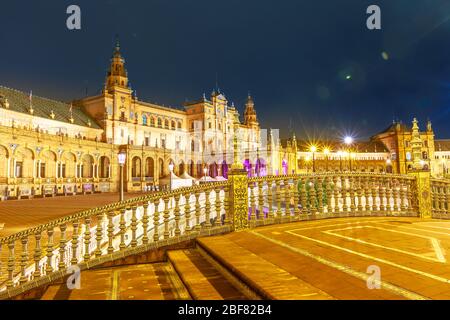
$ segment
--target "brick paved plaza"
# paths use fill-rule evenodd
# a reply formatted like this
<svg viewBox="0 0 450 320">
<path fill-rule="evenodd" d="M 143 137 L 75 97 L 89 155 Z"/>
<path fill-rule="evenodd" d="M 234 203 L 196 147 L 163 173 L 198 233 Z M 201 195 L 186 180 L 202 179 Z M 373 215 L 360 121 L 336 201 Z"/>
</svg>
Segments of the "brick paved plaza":
<svg viewBox="0 0 450 320">
<path fill-rule="evenodd" d="M 80 211 L 118 201 L 119 195 L 116 193 L 102 193 L 104 194 L 85 195 L 61 197 L 32 199 L 12 200 L 0 202 L 0 237 L 9 235 L 30 227 L 45 223 L 57 218 L 75 213 Z M 138 196 L 140 195 L 131 193 L 124 196 L 127 198 Z"/>
</svg>

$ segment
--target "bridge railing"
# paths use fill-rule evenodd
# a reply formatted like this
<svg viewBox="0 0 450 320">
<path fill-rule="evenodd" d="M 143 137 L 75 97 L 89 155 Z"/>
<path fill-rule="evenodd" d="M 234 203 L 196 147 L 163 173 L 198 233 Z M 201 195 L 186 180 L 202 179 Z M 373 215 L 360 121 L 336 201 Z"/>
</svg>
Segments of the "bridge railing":
<svg viewBox="0 0 450 320">
<path fill-rule="evenodd" d="M 229 183 L 225 181 L 178 189 L 168 192 L 160 192 L 85 211 L 50 222 L 0 239 L 0 298 L 6 298 L 62 277 L 71 266 L 103 263 L 124 256 L 123 252 L 152 244 L 178 242 L 190 239 L 212 229 L 230 229 L 231 220 L 228 214 L 229 208 Z"/>
<path fill-rule="evenodd" d="M 249 216 L 250 222 L 255 221 L 257 225 L 261 223 L 267 224 L 269 220 L 279 219 L 284 220 L 328 218 L 328 217 L 394 215 L 418 216 L 418 205 L 416 196 L 415 177 L 403 175 L 362 173 L 325 173 L 321 174 L 277 176 L 271 176 L 248 179 L 249 199 Z"/>
<path fill-rule="evenodd" d="M 432 217 L 440 219 L 450 219 L 450 180 L 444 179 L 431 179 L 431 191 Z"/>
</svg>

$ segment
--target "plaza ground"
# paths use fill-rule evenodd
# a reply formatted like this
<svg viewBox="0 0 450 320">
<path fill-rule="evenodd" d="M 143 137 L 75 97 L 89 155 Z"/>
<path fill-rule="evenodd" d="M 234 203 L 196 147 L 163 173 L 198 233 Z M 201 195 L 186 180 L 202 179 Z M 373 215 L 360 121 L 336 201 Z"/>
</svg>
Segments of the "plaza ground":
<svg viewBox="0 0 450 320">
<path fill-rule="evenodd" d="M 218 236 L 198 239 L 196 248 L 170 251 L 166 262 L 90 270 L 82 273 L 81 290 L 68 291 L 65 286 L 58 285 L 50 287 L 43 298 L 50 299 L 239 299 L 244 297 L 234 290 L 222 269 L 226 269 L 265 299 L 291 299 L 296 300 L 315 299 L 388 299 L 393 300 L 416 299 L 450 299 L 450 266 L 447 254 L 450 247 L 450 222 L 439 220 L 425 220 L 417 218 L 380 217 L 376 218 L 345 218 L 310 221 L 270 226 Z M 380 271 L 380 289 L 375 289 L 377 282 L 370 281 L 374 267 Z M 372 286 L 368 287 L 368 279 Z"/>
<path fill-rule="evenodd" d="M 118 201 L 119 197 L 118 193 L 101 193 L 103 194 L 84 195 L 61 197 L 54 197 L 31 199 L 11 200 L 0 202 L 0 237 L 7 236 L 25 229 L 49 222 L 54 219 L 72 214 L 84 210 L 104 205 Z M 142 194 L 136 193 L 127 193 L 125 199 L 139 196 Z"/>
</svg>

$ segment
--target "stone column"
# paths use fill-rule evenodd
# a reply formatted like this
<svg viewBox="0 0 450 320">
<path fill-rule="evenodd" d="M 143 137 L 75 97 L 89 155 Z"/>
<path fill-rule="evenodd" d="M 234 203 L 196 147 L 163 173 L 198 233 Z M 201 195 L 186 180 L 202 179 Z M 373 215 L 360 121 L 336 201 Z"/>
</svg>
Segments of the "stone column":
<svg viewBox="0 0 450 320">
<path fill-rule="evenodd" d="M 420 170 L 422 171 L 413 171 L 407 174 L 415 177 L 415 190 L 409 190 L 413 193 L 412 197 L 417 197 L 418 208 L 417 208 L 419 216 L 422 218 L 431 218 L 432 209 L 431 188 L 431 182 L 430 180 L 431 176 L 430 171 L 426 171 Z"/>
<path fill-rule="evenodd" d="M 230 183 L 230 209 L 231 221 L 233 222 L 233 226 L 234 230 L 240 230 L 249 228 L 248 217 L 248 180 L 247 173 L 242 164 L 238 160 L 237 138 L 235 134 L 234 141 L 234 163 L 231 167 L 231 169 L 228 173 L 228 179 Z"/>
</svg>

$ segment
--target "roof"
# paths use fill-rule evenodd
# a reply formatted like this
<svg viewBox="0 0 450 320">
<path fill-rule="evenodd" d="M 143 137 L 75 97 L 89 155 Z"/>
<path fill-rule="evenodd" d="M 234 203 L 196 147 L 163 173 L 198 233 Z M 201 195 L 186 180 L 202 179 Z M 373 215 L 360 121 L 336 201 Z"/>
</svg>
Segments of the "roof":
<svg viewBox="0 0 450 320">
<path fill-rule="evenodd" d="M 378 141 L 356 141 L 349 147 L 356 152 L 372 153 L 373 152 L 388 152 L 388 150 L 382 142 Z M 314 144 L 317 145 L 318 151 L 324 148 L 329 148 L 333 152 L 349 148 L 339 141 L 315 141 Z M 313 143 L 307 141 L 297 140 L 298 151 L 307 151 Z M 283 145 L 286 145 L 287 140 L 283 139 L 282 142 Z"/>
<path fill-rule="evenodd" d="M 386 133 L 392 133 L 396 131 L 396 128 L 398 124 L 400 127 L 400 131 L 402 131 L 407 132 L 411 130 L 408 126 L 403 123 L 399 122 L 395 122 L 397 123 L 393 123 L 390 125 L 385 129 L 375 135 L 375 136 Z"/>
<path fill-rule="evenodd" d="M 33 95 L 32 98 L 32 104 L 34 111 L 33 116 L 44 118 L 67 123 L 70 124 L 69 117 L 70 119 L 70 104 Z M 2 86 L 0 86 L 0 97 L 8 99 L 9 105 L 9 109 L 11 110 L 29 115 L 30 98 L 30 94 Z M 90 127 L 96 129 L 101 129 L 101 127 L 96 123 L 94 119 L 80 109 L 74 106 L 72 109 L 72 116 L 74 120 L 73 124 L 86 127 Z M 54 120 L 50 116 L 52 110 L 55 115 Z M 88 125 L 90 121 L 91 126 Z"/>
<path fill-rule="evenodd" d="M 450 140 L 435 140 L 434 145 L 435 143 L 435 152 L 438 151 L 450 151 Z"/>
</svg>

